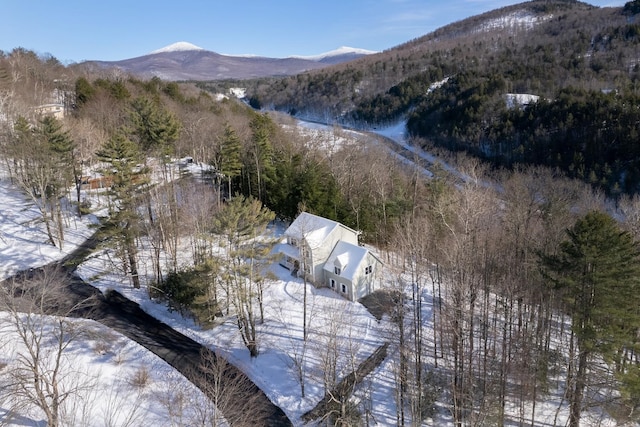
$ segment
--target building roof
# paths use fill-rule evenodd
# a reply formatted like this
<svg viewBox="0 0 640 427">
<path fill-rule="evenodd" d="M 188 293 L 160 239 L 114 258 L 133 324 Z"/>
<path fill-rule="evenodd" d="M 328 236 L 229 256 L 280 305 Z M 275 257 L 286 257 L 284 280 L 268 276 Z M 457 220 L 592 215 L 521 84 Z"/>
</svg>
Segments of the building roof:
<svg viewBox="0 0 640 427">
<path fill-rule="evenodd" d="M 322 243 L 332 231 L 338 227 L 342 227 L 352 231 L 357 234 L 355 231 L 335 221 L 305 212 L 302 212 L 285 231 L 285 235 L 299 239 L 304 238 L 308 246 L 314 249 L 322 244 Z"/>
<path fill-rule="evenodd" d="M 296 259 L 300 258 L 300 253 L 298 248 L 287 244 L 279 244 L 277 248 L 277 251 L 283 254 L 292 258 Z"/>
<path fill-rule="evenodd" d="M 363 268 L 362 264 L 369 252 L 369 250 L 364 247 L 356 245 L 343 241 L 339 241 L 331 253 L 324 266 L 324 270 L 331 272 L 333 272 L 336 265 L 341 268 L 341 272 L 340 276 L 352 281 L 358 269 Z"/>
</svg>

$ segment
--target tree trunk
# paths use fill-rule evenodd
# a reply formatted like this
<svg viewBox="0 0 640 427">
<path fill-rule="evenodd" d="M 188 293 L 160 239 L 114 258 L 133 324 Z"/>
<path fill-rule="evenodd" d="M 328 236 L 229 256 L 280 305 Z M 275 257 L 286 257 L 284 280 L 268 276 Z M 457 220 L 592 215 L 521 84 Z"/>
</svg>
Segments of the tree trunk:
<svg viewBox="0 0 640 427">
<path fill-rule="evenodd" d="M 575 376 L 575 385 L 571 396 L 570 405 L 570 410 L 569 427 L 579 427 L 580 423 L 582 405 L 582 401 L 586 384 L 586 371 L 589 352 L 581 349 L 579 344 L 579 351 L 578 364 Z"/>
<path fill-rule="evenodd" d="M 137 256 L 137 250 L 133 239 L 127 238 L 126 249 L 130 272 L 132 277 L 132 283 L 134 288 L 139 289 L 140 287 L 140 282 L 138 270 L 137 261 L 136 254 Z"/>
</svg>

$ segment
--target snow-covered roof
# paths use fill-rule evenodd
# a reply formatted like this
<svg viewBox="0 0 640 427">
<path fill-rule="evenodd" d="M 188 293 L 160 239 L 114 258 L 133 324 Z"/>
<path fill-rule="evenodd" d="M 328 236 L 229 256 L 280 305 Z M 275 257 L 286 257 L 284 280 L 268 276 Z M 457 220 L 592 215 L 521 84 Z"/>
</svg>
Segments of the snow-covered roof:
<svg viewBox="0 0 640 427">
<path fill-rule="evenodd" d="M 352 281 L 359 268 L 364 268 L 363 263 L 369 251 L 367 248 L 349 243 L 344 241 L 339 241 L 330 255 L 324 266 L 324 270 L 331 272 L 334 272 L 334 266 L 338 266 L 341 270 L 340 276 Z"/>
<path fill-rule="evenodd" d="M 349 263 L 349 252 L 345 252 L 341 254 L 340 254 L 335 258 L 334 265 L 338 266 L 339 268 L 344 269 Z"/>
<path fill-rule="evenodd" d="M 293 222 L 285 232 L 285 235 L 299 239 L 304 238 L 307 244 L 311 248 L 316 248 L 322 244 L 322 243 L 333 230 L 338 227 L 346 227 L 338 222 L 325 218 L 305 212 L 302 212 Z"/>
<path fill-rule="evenodd" d="M 273 250 L 276 252 L 281 253 L 292 258 L 296 259 L 300 258 L 300 253 L 298 248 L 287 244 L 280 244 Z"/>
</svg>

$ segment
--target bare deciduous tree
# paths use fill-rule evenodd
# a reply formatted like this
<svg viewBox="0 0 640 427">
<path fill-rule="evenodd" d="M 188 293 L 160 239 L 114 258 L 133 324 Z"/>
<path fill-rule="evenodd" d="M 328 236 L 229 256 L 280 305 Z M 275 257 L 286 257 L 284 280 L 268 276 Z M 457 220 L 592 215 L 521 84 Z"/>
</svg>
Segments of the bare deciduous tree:
<svg viewBox="0 0 640 427">
<path fill-rule="evenodd" d="M 200 400 L 198 405 L 194 412 L 199 417 L 194 421 L 195 425 L 215 427 L 229 425 L 243 427 L 255 426 L 256 420 L 266 417 L 268 408 L 264 406 L 264 401 L 257 392 L 256 386 L 243 374 L 221 357 L 207 349 L 202 349 L 201 354 L 201 362 L 198 368 L 199 387 L 209 399 L 209 401 Z"/>
<path fill-rule="evenodd" d="M 49 427 L 55 427 L 66 424 L 65 420 L 75 416 L 70 409 L 94 384 L 94 379 L 83 372 L 78 371 L 68 357 L 67 349 L 83 335 L 83 329 L 81 324 L 67 317 L 76 310 L 85 309 L 91 304 L 91 299 L 82 298 L 74 300 L 65 290 L 68 285 L 68 277 L 59 268 L 45 268 L 26 275 L 22 280 L 14 279 L 6 282 L 1 289 L 2 310 L 8 312 L 2 323 L 3 329 L 16 335 L 21 349 L 17 351 L 5 377 L 6 384 L 2 389 L 11 396 L 21 407 L 35 406 L 45 415 Z"/>
</svg>

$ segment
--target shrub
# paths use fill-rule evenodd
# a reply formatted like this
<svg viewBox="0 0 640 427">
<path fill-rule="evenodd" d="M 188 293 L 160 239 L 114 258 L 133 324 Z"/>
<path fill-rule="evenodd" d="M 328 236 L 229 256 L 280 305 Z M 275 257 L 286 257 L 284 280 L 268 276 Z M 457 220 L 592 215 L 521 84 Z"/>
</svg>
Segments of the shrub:
<svg viewBox="0 0 640 427">
<path fill-rule="evenodd" d="M 197 278 L 197 272 L 193 270 L 186 270 L 177 272 L 170 273 L 167 277 L 158 287 L 162 292 L 164 296 L 180 310 L 184 308 L 188 308 L 192 305 L 196 298 L 204 293 L 203 287 L 199 285 Z"/>
<path fill-rule="evenodd" d="M 142 389 L 148 386 L 150 382 L 150 373 L 146 367 L 139 367 L 134 373 L 132 377 L 129 382 L 130 386 L 137 388 Z"/>
</svg>

